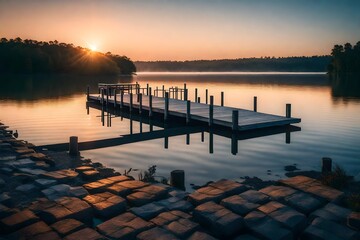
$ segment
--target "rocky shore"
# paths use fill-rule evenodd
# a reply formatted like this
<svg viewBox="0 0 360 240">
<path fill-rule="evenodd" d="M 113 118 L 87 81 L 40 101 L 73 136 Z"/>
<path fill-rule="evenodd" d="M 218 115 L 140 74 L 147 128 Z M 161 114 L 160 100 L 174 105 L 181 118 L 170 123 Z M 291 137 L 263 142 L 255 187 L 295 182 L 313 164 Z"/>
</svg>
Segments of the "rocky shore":
<svg viewBox="0 0 360 240">
<path fill-rule="evenodd" d="M 248 184 L 224 179 L 213 182 L 196 190 L 191 194 L 164 184 L 143 182 L 121 174 L 98 163 L 94 163 L 79 156 L 70 156 L 65 152 L 35 151 L 33 144 L 14 138 L 15 134 L 0 122 L 0 239 L 65 239 L 69 240 L 88 239 L 136 239 L 140 240 L 165 239 L 234 239 L 238 240 L 245 239 L 360 239 L 360 213 L 352 211 L 342 205 L 343 192 L 323 185 L 318 180 L 303 176 L 295 176 L 258 189 Z"/>
</svg>

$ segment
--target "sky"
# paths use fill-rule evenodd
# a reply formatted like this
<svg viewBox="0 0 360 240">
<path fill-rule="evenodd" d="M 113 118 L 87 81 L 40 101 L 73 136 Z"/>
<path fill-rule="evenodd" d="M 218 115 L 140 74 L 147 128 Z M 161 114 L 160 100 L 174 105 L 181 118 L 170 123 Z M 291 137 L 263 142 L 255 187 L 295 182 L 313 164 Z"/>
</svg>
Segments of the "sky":
<svg viewBox="0 0 360 240">
<path fill-rule="evenodd" d="M 70 0 L 0 0 L 0 37 L 11 38 L 34 39 L 40 41 L 56 40 L 90 48 L 95 48 L 99 51 L 128 56 L 133 60 L 185 60 L 208 59 L 227 59 L 268 56 L 278 57 L 324 55 L 329 54 L 334 44 L 354 43 L 360 41 L 360 0 L 170 0 Z"/>
</svg>

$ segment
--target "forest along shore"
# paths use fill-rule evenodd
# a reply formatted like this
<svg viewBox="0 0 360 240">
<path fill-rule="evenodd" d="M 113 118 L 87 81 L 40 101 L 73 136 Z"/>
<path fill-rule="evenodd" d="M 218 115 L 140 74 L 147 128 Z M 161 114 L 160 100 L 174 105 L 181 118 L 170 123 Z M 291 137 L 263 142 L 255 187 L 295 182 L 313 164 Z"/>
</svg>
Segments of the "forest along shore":
<svg viewBox="0 0 360 240">
<path fill-rule="evenodd" d="M 360 213 L 344 207 L 342 200 L 344 196 L 343 192 L 321 184 L 318 180 L 303 176 L 298 176 L 278 181 L 268 186 L 257 189 L 250 185 L 230 180 L 222 179 L 202 187 L 190 194 L 179 189 L 163 184 L 139 181 L 105 167 L 100 163 L 94 163 L 79 156 L 71 156 L 66 152 L 34 151 L 31 143 L 16 139 L 18 133 L 12 131 L 0 122 L 0 236 L 9 239 L 29 238 L 54 239 L 89 239 L 157 239 L 161 238 L 182 239 L 290 239 L 307 238 L 328 239 L 332 238 L 351 239 L 359 239 L 360 221 Z"/>
</svg>

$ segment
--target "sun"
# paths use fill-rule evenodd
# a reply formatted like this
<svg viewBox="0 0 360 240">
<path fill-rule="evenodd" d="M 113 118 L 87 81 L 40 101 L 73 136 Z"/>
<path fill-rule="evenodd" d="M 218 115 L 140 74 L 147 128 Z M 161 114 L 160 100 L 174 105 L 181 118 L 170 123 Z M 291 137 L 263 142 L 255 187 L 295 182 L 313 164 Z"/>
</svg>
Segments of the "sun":
<svg viewBox="0 0 360 240">
<path fill-rule="evenodd" d="M 90 44 L 89 47 L 90 50 L 93 51 L 97 51 L 97 46 L 93 44 Z"/>
</svg>

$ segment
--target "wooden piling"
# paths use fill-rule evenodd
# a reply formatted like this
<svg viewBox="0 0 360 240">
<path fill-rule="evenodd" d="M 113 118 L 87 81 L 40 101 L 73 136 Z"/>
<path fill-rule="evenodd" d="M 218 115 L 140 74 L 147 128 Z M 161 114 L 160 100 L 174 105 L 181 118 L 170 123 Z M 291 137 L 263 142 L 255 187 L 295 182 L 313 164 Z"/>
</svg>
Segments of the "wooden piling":
<svg viewBox="0 0 360 240">
<path fill-rule="evenodd" d="M 209 126 L 212 127 L 213 125 L 213 111 L 214 97 L 212 96 L 210 96 L 210 100 L 209 111 Z"/>
<path fill-rule="evenodd" d="M 231 152 L 234 156 L 235 155 L 238 153 L 238 142 L 236 134 L 233 131 L 231 139 Z"/>
<path fill-rule="evenodd" d="M 159 89 L 158 91 L 158 87 L 156 87 L 156 96 L 157 98 L 159 94 L 158 93 Z"/>
<path fill-rule="evenodd" d="M 322 160 L 322 173 L 328 173 L 332 171 L 332 159 L 328 157 L 323 157 Z"/>
<path fill-rule="evenodd" d="M 186 119 L 186 123 L 189 124 L 191 120 L 191 102 L 189 99 L 187 102 L 187 108 Z"/>
<path fill-rule="evenodd" d="M 199 101 L 198 100 L 198 90 L 199 89 L 195 88 L 195 102 Z"/>
<path fill-rule="evenodd" d="M 104 104 L 104 88 L 101 88 L 101 102 L 103 106 Z"/>
<path fill-rule="evenodd" d="M 89 85 L 87 85 L 87 101 L 89 101 L 90 89 Z"/>
<path fill-rule="evenodd" d="M 109 97 L 109 86 L 107 86 L 106 93 L 106 105 L 108 105 Z"/>
<path fill-rule="evenodd" d="M 153 116 L 152 101 L 151 87 L 150 86 L 149 91 L 150 93 L 148 97 L 149 97 L 149 117 L 152 117 Z"/>
<path fill-rule="evenodd" d="M 130 93 L 129 106 L 129 112 L 132 112 L 133 104 L 133 93 Z"/>
<path fill-rule="evenodd" d="M 238 110 L 233 110 L 232 113 L 232 130 L 234 131 L 238 130 L 238 114 L 239 114 Z"/>
<path fill-rule="evenodd" d="M 162 85 L 162 97 L 165 97 L 165 87 L 166 86 Z"/>
<path fill-rule="evenodd" d="M 291 104 L 286 104 L 286 116 L 287 118 L 291 118 Z"/>
<path fill-rule="evenodd" d="M 210 129 L 209 134 L 209 153 L 212 154 L 214 153 L 214 148 L 213 135 L 213 131 L 214 130 Z"/>
<path fill-rule="evenodd" d="M 167 121 L 168 119 L 169 103 L 169 94 L 167 91 L 165 94 L 165 101 L 164 116 L 164 120 Z"/>
<path fill-rule="evenodd" d="M 147 89 L 146 87 L 147 90 L 146 95 L 149 95 L 149 84 L 147 82 Z"/>
<path fill-rule="evenodd" d="M 197 99 L 198 104 L 199 103 L 202 102 L 199 100 L 201 100 L 199 96 Z"/>
<path fill-rule="evenodd" d="M 139 96 L 139 114 L 143 113 L 142 112 L 142 93 L 139 93 L 138 98 Z"/>
<path fill-rule="evenodd" d="M 190 134 L 186 134 L 186 145 L 189 145 L 190 143 Z"/>
<path fill-rule="evenodd" d="M 205 93 L 206 97 L 205 96 L 206 99 L 205 101 L 207 105 L 208 103 L 208 89 L 206 89 L 206 95 Z"/>
<path fill-rule="evenodd" d="M 184 170 L 175 170 L 171 172 L 170 181 L 170 185 L 176 188 L 178 188 L 184 190 L 185 190 L 185 174 Z"/>
<path fill-rule="evenodd" d="M 224 106 L 224 92 L 221 92 L 221 106 Z"/>
<path fill-rule="evenodd" d="M 117 104 L 117 98 L 116 93 L 116 89 L 114 89 L 114 108 L 116 108 Z"/>
<path fill-rule="evenodd" d="M 253 106 L 254 112 L 257 112 L 257 96 L 254 96 L 254 101 Z"/>
<path fill-rule="evenodd" d="M 184 89 L 184 101 L 187 101 L 188 99 L 188 89 Z"/>
<path fill-rule="evenodd" d="M 123 109 L 124 103 L 123 105 L 124 102 L 124 98 L 123 100 L 124 95 L 124 91 L 122 90 L 121 89 L 120 96 L 120 109 Z"/>
<path fill-rule="evenodd" d="M 75 156 L 79 155 L 78 144 L 78 137 L 76 136 L 71 136 L 69 142 L 69 155 L 74 156 Z"/>
</svg>

